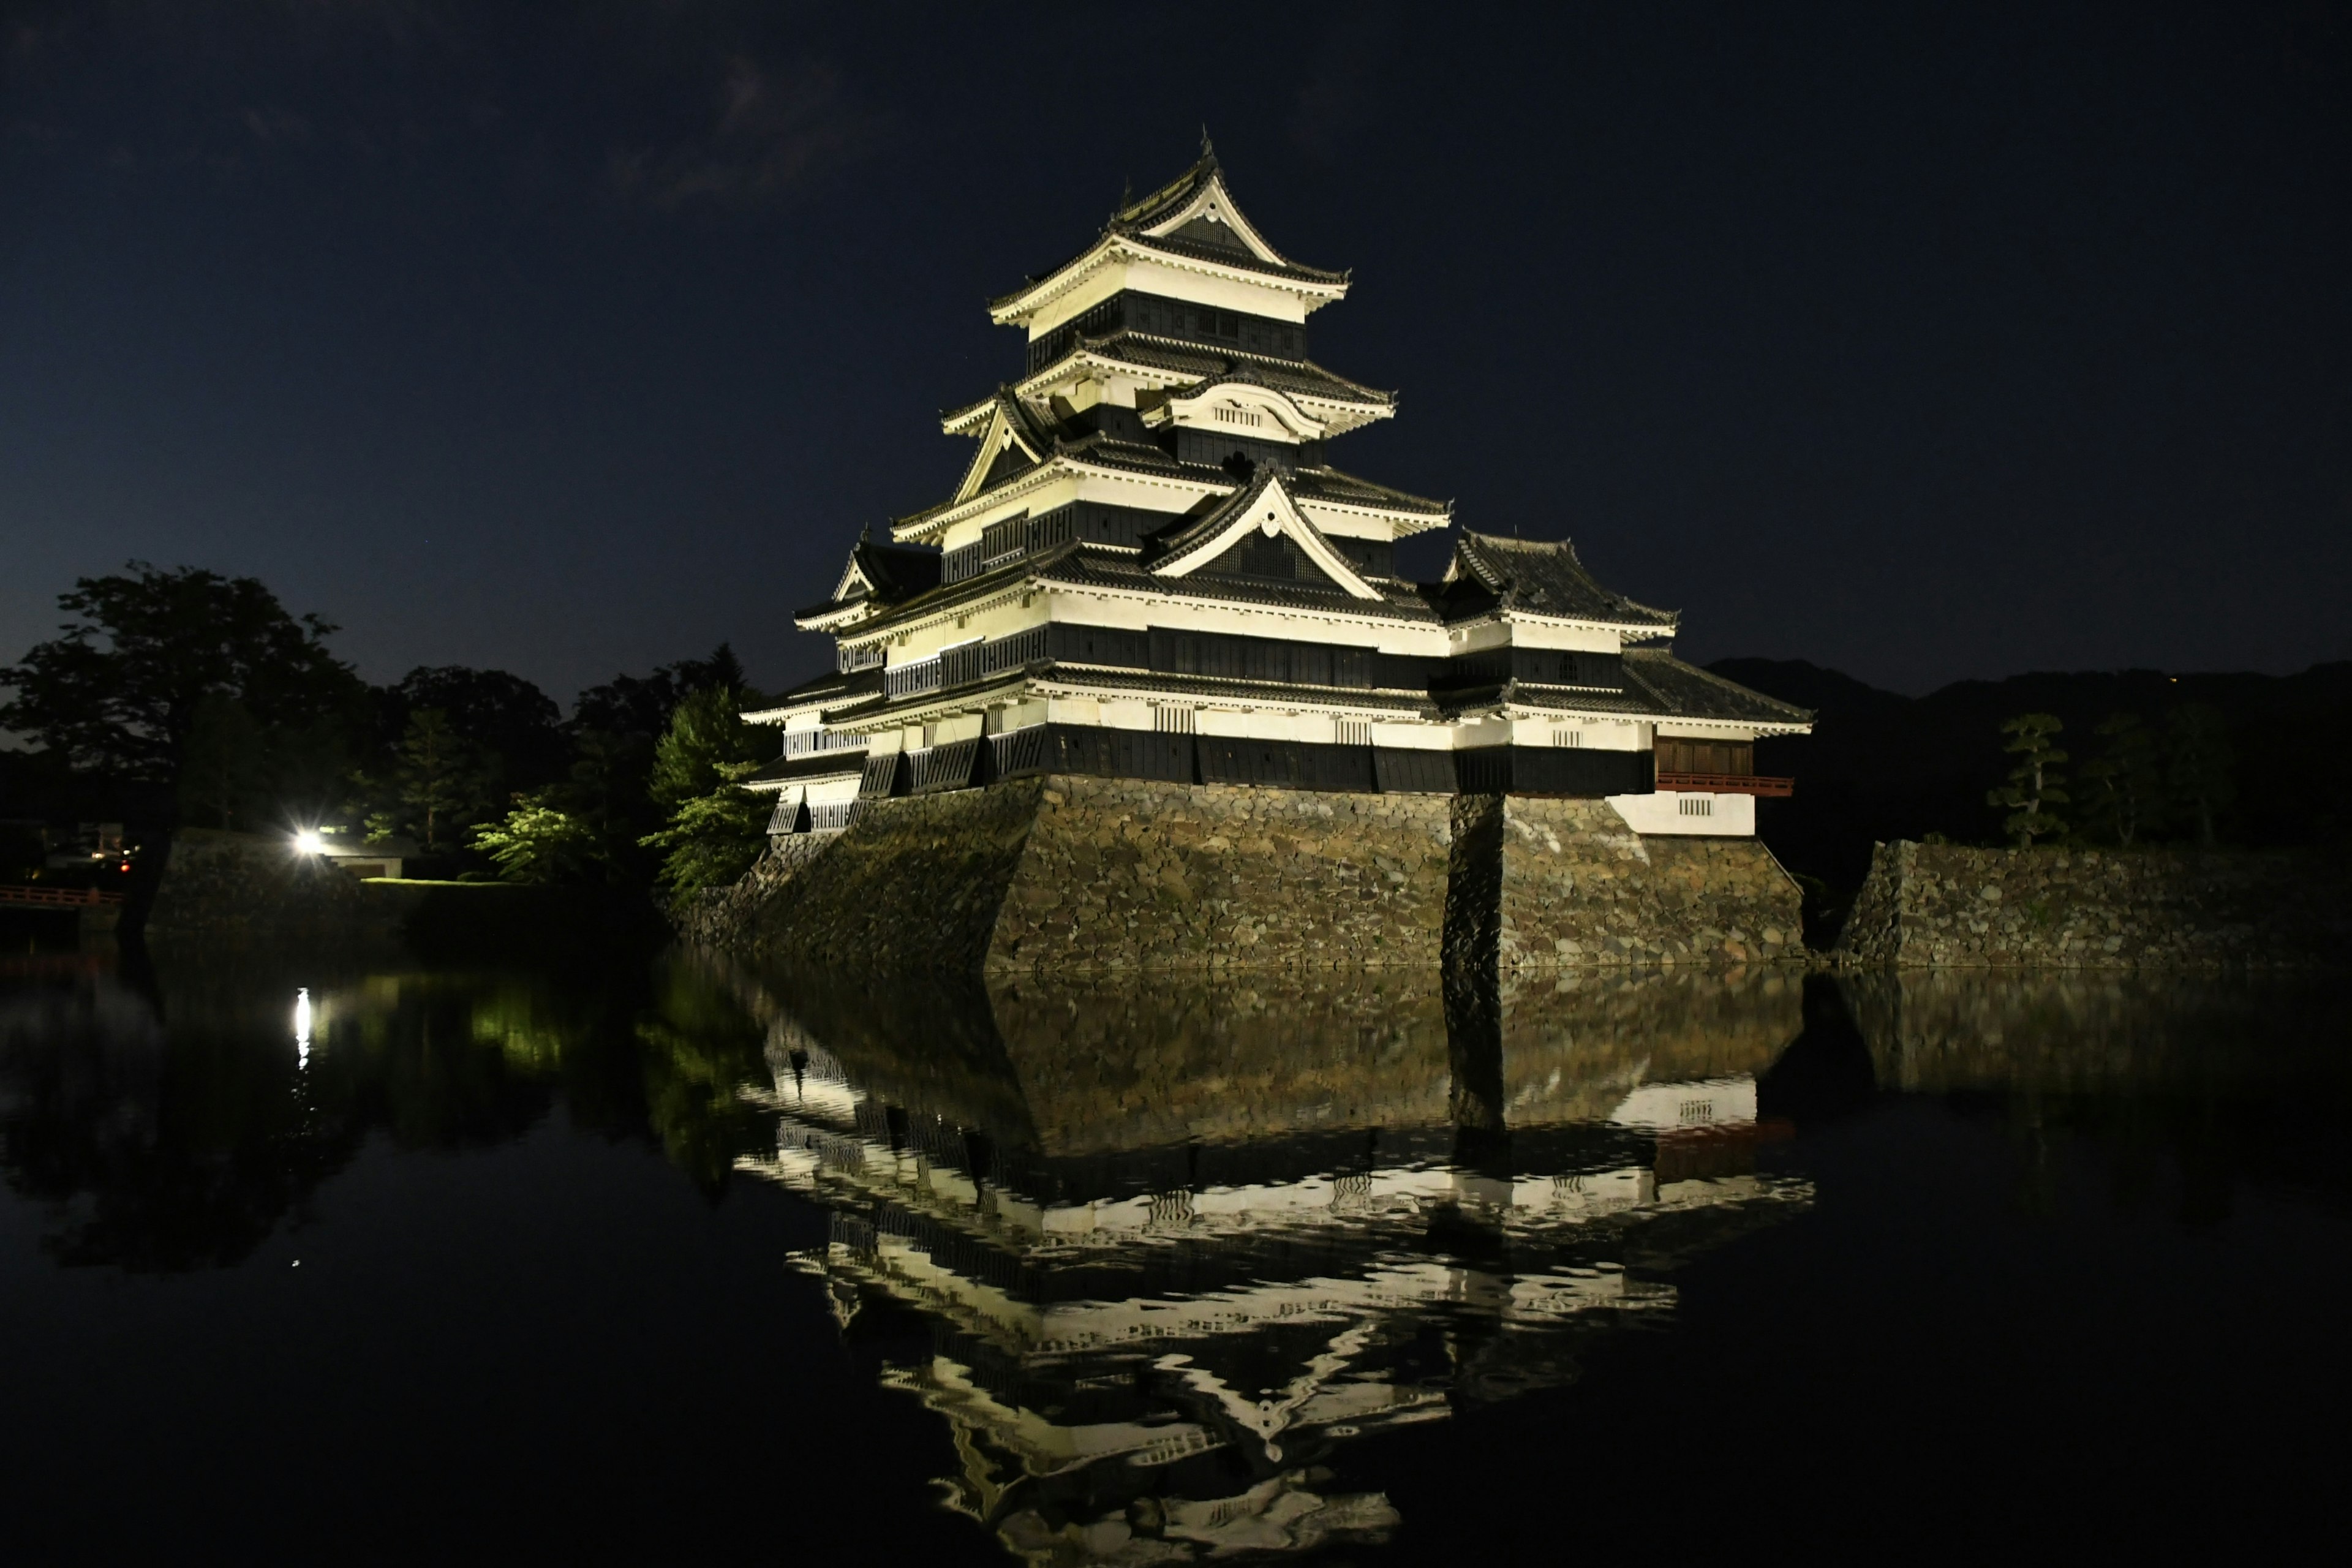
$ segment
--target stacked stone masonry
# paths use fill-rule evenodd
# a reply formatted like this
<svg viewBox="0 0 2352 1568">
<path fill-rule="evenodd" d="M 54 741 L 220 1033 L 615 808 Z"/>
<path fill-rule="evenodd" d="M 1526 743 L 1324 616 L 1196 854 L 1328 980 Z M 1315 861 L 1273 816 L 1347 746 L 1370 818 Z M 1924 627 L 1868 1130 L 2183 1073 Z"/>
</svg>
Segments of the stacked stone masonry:
<svg viewBox="0 0 2352 1568">
<path fill-rule="evenodd" d="M 1500 813 L 1499 905 L 1496 939 L 1498 966 L 1505 971 L 1615 963 L 1735 963 L 1801 956 L 1801 889 L 1760 842 L 1753 839 L 1646 837 L 1633 832 L 1606 801 L 1506 796 L 1481 798 Z"/>
<path fill-rule="evenodd" d="M 2314 852 L 2157 848 L 2130 850 L 1993 849 L 1905 842 L 1879 845 L 1838 950 L 1844 963 L 1913 967 L 2014 966 L 2096 968 L 2303 965 L 2340 961 L 2352 928 L 2347 918 L 2345 866 L 2340 857 Z"/>
<path fill-rule="evenodd" d="M 740 885 L 687 911 L 680 922 L 697 942 L 822 963 L 1013 972 L 1181 968 L 1438 965 L 1518 970 L 1628 963 L 1733 963 L 1798 955 L 1798 889 L 1755 841 L 1642 838 L 1605 802 L 1318 792 L 1056 775 L 961 792 L 871 802 L 850 829 L 764 863 Z"/>
<path fill-rule="evenodd" d="M 175 834 L 144 930 L 149 942 L 163 944 L 200 942 L 245 945 L 282 945 L 315 942 L 353 943 L 395 941 L 401 911 L 361 881 L 315 857 L 296 856 L 284 837 L 187 827 Z"/>
</svg>

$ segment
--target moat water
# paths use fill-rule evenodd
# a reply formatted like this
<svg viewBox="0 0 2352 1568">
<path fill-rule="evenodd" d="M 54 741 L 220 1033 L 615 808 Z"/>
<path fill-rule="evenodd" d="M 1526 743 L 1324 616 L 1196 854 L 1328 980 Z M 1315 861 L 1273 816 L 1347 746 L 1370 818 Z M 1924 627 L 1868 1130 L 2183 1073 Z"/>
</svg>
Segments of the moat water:
<svg viewBox="0 0 2352 1568">
<path fill-rule="evenodd" d="M 1634 973 L 1449 994 L 1433 975 L 940 985 L 768 973 L 680 954 L 526 969 L 388 967 L 221 957 L 149 964 L 31 952 L 0 963 L 0 1457 L 12 1561 L 560 1559 L 1154 1563 L 1284 1555 L 1348 1563 L 1654 1559 L 1803 1549 L 1938 1553 L 2229 1550 L 2332 1535 L 2352 1269 L 2351 1060 L 2338 980 Z"/>
</svg>

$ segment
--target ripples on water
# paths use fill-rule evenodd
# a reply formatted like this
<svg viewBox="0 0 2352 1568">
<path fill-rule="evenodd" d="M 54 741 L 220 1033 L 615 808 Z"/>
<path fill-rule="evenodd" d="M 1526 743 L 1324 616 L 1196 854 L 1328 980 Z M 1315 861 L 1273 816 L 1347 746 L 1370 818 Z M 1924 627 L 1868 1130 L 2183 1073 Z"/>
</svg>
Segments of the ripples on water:
<svg viewBox="0 0 2352 1568">
<path fill-rule="evenodd" d="M 1245 1553 L 1444 1554 L 1449 1542 L 1545 1531 L 1561 1505 L 1525 1477 L 1609 1473 L 1616 1490 L 1576 1506 L 1673 1511 L 1682 1481 L 1588 1451 L 1578 1411 L 1615 1409 L 1624 1388 L 1577 1389 L 1588 1368 L 1649 1365 L 1629 1335 L 1714 1356 L 1738 1321 L 1682 1321 L 1683 1279 L 1701 1270 L 1733 1304 L 1779 1248 L 1832 1299 L 1865 1301 L 1920 1265 L 1873 1253 L 1909 1223 L 1931 1232 L 1975 1211 L 1928 1179 L 1984 1161 L 2012 1259 L 2075 1201 L 2074 1143 L 2097 1149 L 2109 1213 L 2165 1207 L 2173 1234 L 2224 1230 L 2248 1184 L 2304 1213 L 2286 1234 L 2329 1247 L 2344 1240 L 2337 1116 L 2346 1037 L 2326 983 L 1643 973 L 1449 994 L 1433 974 L 881 984 L 677 956 L 565 972 L 364 972 L 226 961 L 127 974 L 70 956 L 18 960 L 0 976 L 0 1158 L 17 1205 L 5 1238 L 20 1363 L 54 1322 L 174 1310 L 68 1292 L 77 1270 L 179 1281 L 193 1305 L 206 1278 L 333 1262 L 340 1182 L 393 1232 L 427 1211 L 417 1188 L 465 1152 L 516 1151 L 434 1215 L 516 1205 L 556 1234 L 527 1289 L 583 1304 L 566 1333 L 614 1358 L 627 1312 L 712 1322 L 712 1300 L 653 1281 L 624 1309 L 606 1273 L 630 1254 L 604 1204 L 563 1149 L 659 1147 L 653 1181 L 697 1195 L 697 1209 L 646 1223 L 697 1247 L 704 1215 L 751 1206 L 793 1240 L 768 1258 L 793 1336 L 699 1346 L 788 1407 L 751 1426 L 717 1394 L 676 1441 L 751 1447 L 795 1497 L 777 1539 L 844 1530 L 872 1551 L 999 1551 L 1043 1563 L 1175 1562 Z M 342 1310 L 340 1344 L 394 1368 L 427 1350 L 394 1327 L 486 1266 L 429 1251 Z M 857 1446 L 876 1489 L 928 1484 L 943 1511 L 927 1525 L 797 1493 L 829 1438 Z M 97 1442 L 34 1384 L 19 1378 L 11 1452 Z M 1784 1341 L 1805 1397 L 1877 1399 L 1836 1350 Z M 506 1401 L 495 1360 L 468 1374 L 505 1442 L 546 1444 L 552 1410 Z M 629 1471 L 595 1445 L 568 1489 L 626 1486 Z M 863 1393 L 808 1394 L 846 1348 L 861 1357 Z M 1771 1415 L 1727 1401 L 1675 1418 L 1711 1432 Z M 2099 1237 L 2157 1270 L 2161 1249 L 2115 1221 Z M 1674 1463 L 1741 1464 L 1738 1446 L 1701 1439 Z M 2300 1352 L 2331 1389 L 2342 1364 L 2333 1342 Z M 1990 1353 L 1922 1333 L 1920 1363 Z M 870 1438 L 918 1408 L 929 1442 Z M 213 1354 L 226 1329 L 204 1329 L 173 1354 Z M 1933 1289 L 2006 1300 L 1981 1277 Z M 368 1424 L 331 1395 L 331 1420 Z M 357 1482 L 352 1507 L 388 1502 Z"/>
</svg>

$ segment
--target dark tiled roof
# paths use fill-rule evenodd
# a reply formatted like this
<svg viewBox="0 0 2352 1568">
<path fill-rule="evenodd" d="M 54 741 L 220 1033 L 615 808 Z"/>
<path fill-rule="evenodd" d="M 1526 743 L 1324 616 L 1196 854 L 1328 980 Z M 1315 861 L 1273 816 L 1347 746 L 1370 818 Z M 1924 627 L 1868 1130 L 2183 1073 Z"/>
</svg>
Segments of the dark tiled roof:
<svg viewBox="0 0 2352 1568">
<path fill-rule="evenodd" d="M 1016 560 L 982 574 L 951 584 L 943 585 L 894 605 L 881 615 L 850 630 L 844 635 L 862 639 L 880 630 L 915 617 L 937 612 L 993 594 L 1034 574 L 1041 564 L 1084 547 L 1079 542 L 1069 542 L 1042 553 Z"/>
<path fill-rule="evenodd" d="M 1132 442 L 1096 431 L 1076 440 L 1055 438 L 1042 463 L 1025 465 L 1016 470 L 997 475 L 971 497 L 944 501 L 918 512 L 892 520 L 896 528 L 916 527 L 958 506 L 968 504 L 1062 458 L 1099 466 L 1223 486 L 1233 483 L 1232 476 L 1215 466 L 1182 462 L 1153 444 Z"/>
<path fill-rule="evenodd" d="M 1441 517 L 1451 516 L 1451 503 L 1391 489 L 1327 466 L 1302 467 L 1288 477 L 1289 488 L 1295 496 Z"/>
<path fill-rule="evenodd" d="M 1177 178 L 1138 200 L 1126 201 L 1107 221 L 1097 239 L 1056 266 L 1033 276 L 1026 284 L 991 301 L 992 307 L 1003 307 L 1064 269 L 1093 249 L 1101 237 L 1116 236 L 1134 245 L 1188 258 L 1202 260 L 1300 281 L 1330 285 L 1347 282 L 1347 274 L 1304 266 L 1286 258 L 1268 262 L 1235 241 L 1204 243 L 1175 234 L 1153 238 L 1141 232 L 1176 215 L 1221 173 L 1214 153 L 1204 146 L 1202 158 Z"/>
<path fill-rule="evenodd" d="M 1291 682 L 1264 682 L 1040 660 L 1022 668 L 996 672 L 954 687 L 935 689 L 842 714 L 842 719 L 861 723 L 885 723 L 900 714 L 929 709 L 945 701 L 968 700 L 977 693 L 1025 681 L 1099 689 L 1162 691 L 1202 698 L 1278 701 L 1286 697 L 1321 705 L 1371 708 L 1430 718 L 1439 715 L 1439 706 L 1422 691 L 1308 686 Z M 752 782 L 772 776 L 763 770 Z"/>
<path fill-rule="evenodd" d="M 938 550 L 862 540 L 852 550 L 850 562 L 872 586 L 870 590 L 856 586 L 841 599 L 832 600 L 795 612 L 795 619 L 828 615 L 869 601 L 886 605 L 908 598 L 938 586 L 941 563 Z"/>
<path fill-rule="evenodd" d="M 883 686 L 883 669 L 879 667 L 854 672 L 824 671 L 771 699 L 751 711 L 767 711 L 783 708 L 805 706 L 810 703 L 839 701 L 851 697 L 877 693 Z"/>
<path fill-rule="evenodd" d="M 1812 720 L 1810 712 L 1753 691 L 1677 659 L 1668 650 L 1635 648 L 1624 651 L 1625 685 L 1621 691 L 1513 680 L 1439 691 L 1436 699 L 1445 713 L 1457 714 L 1512 704 L 1623 715 L 1655 720 L 1698 720 L 1765 725 L 1804 724 Z"/>
<path fill-rule="evenodd" d="M 1075 549 L 1034 559 L 1039 580 L 1079 586 L 1101 586 L 1160 595 L 1318 611 L 1373 618 L 1435 623 L 1441 618 L 1416 585 L 1373 579 L 1368 584 L 1381 591 L 1380 598 L 1358 599 L 1335 585 L 1327 589 L 1237 578 L 1208 577 L 1198 574 L 1180 578 L 1159 577 L 1144 568 L 1138 557 Z"/>
<path fill-rule="evenodd" d="M 747 784 L 795 782 L 813 778 L 857 774 L 862 769 L 865 752 L 859 749 L 836 751 L 793 758 L 779 758 L 766 764 L 740 782 Z"/>
<path fill-rule="evenodd" d="M 875 585 L 875 595 L 887 602 L 896 602 L 937 586 L 940 574 L 940 556 L 936 550 L 862 541 L 852 554 L 863 573 Z"/>
<path fill-rule="evenodd" d="M 1537 615 L 1666 629 L 1675 626 L 1679 613 L 1654 608 L 1601 587 L 1581 565 L 1570 543 L 1498 538 L 1465 530 L 1457 542 L 1454 573 L 1448 585 L 1454 607 L 1452 618 L 1463 618 L 1496 607 Z"/>
<path fill-rule="evenodd" d="M 1269 466 L 1233 492 L 1196 509 L 1146 541 L 1141 559 L 1150 565 L 1187 552 L 1223 531 L 1236 513 L 1249 509 L 1281 476 Z"/>
<path fill-rule="evenodd" d="M 937 688 L 874 703 L 827 711 L 821 717 L 828 726 L 840 722 L 883 726 L 900 714 L 929 708 L 944 700 L 969 700 L 971 696 L 993 688 L 1009 687 L 1024 679 L 1027 671 L 1041 667 L 1034 664 L 1028 667 L 998 671 L 952 686 Z"/>
<path fill-rule="evenodd" d="M 1621 691 L 1599 690 L 1591 688 L 1557 686 L 1517 680 L 1507 680 L 1481 686 L 1443 689 L 1436 694 L 1438 702 L 1448 714 L 1475 711 L 1512 703 L 1646 717 L 1663 716 L 1648 692 L 1632 687 Z"/>
<path fill-rule="evenodd" d="M 1124 363 L 1195 378 L 1196 384 L 1237 377 L 1255 380 L 1284 393 L 1372 406 L 1392 406 L 1396 395 L 1354 383 L 1307 360 L 1289 360 L 1218 349 L 1130 331 L 1122 331 L 1097 338 L 1076 340 L 1064 359 L 1087 352 Z"/>
<path fill-rule="evenodd" d="M 1348 274 L 1286 261 L 1266 261 L 1245 248 L 1201 244 L 1173 234 L 1156 237 L 1132 232 L 1122 236 L 1129 243 L 1182 258 L 1223 265 L 1292 280 L 1325 284 L 1339 284 L 1348 282 Z"/>
<path fill-rule="evenodd" d="M 1226 485 L 1233 483 L 1233 476 L 1217 466 L 1182 462 L 1155 445 L 1129 441 L 1096 431 L 1077 440 L 1064 443 L 1060 450 L 1071 457 L 1102 465 Z"/>
<path fill-rule="evenodd" d="M 1113 668 L 1087 667 L 1061 663 L 1031 669 L 1031 679 L 1046 682 L 1120 689 L 1146 689 L 1207 698 L 1276 700 L 1294 693 L 1300 700 L 1327 705 L 1374 708 L 1433 718 L 1438 714 L 1438 705 L 1422 691 L 1308 686 L 1291 682 L 1261 682 Z"/>
<path fill-rule="evenodd" d="M 1657 711 L 1670 716 L 1762 723 L 1811 723 L 1811 711 L 1771 698 L 1675 658 L 1670 650 L 1633 648 L 1624 651 L 1623 667 L 1629 686 L 1639 685 L 1658 705 Z"/>
</svg>

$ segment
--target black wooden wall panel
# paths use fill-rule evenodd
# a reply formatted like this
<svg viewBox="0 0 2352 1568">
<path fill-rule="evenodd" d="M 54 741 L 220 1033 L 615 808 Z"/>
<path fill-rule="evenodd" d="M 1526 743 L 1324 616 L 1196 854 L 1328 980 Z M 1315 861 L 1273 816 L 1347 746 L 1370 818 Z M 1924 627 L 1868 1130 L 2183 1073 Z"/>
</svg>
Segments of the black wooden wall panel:
<svg viewBox="0 0 2352 1568">
<path fill-rule="evenodd" d="M 1376 784 L 1382 793 L 1412 793 L 1453 794 L 1457 789 L 1453 752 L 1384 747 L 1374 750 Z"/>
</svg>

